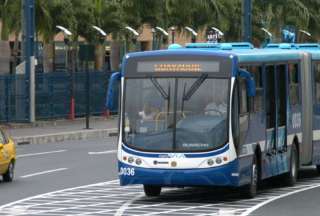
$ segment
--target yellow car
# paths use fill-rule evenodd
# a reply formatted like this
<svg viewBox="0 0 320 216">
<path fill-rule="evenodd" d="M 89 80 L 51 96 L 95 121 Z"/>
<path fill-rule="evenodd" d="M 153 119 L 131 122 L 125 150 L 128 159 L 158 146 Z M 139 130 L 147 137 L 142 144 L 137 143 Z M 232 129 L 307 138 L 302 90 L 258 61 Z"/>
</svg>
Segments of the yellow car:
<svg viewBox="0 0 320 216">
<path fill-rule="evenodd" d="M 4 131 L 4 130 L 0 128 L 0 175 L 2 175 L 3 179 L 3 181 L 7 182 L 11 182 L 13 180 L 14 176 L 14 170 L 16 158 L 16 150 L 14 142 Z"/>
</svg>

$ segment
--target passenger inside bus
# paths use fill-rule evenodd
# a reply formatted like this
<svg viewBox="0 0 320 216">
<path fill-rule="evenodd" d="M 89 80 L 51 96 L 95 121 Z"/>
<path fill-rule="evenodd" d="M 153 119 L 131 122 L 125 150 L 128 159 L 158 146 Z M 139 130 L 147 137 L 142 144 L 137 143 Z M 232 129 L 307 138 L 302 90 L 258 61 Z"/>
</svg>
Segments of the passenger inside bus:
<svg viewBox="0 0 320 216">
<path fill-rule="evenodd" d="M 143 107 L 143 109 L 140 113 L 139 111 L 139 116 L 141 117 L 143 121 L 148 121 L 155 120 L 156 115 L 160 112 L 159 108 L 158 108 L 151 103 L 150 101 L 146 101 L 146 102 Z"/>
</svg>

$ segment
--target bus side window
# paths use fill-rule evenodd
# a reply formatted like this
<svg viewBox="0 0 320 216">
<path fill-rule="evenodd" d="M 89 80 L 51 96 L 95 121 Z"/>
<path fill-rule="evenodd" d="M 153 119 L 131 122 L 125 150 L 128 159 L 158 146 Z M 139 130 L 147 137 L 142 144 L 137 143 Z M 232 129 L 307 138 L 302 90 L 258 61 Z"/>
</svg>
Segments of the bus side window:
<svg viewBox="0 0 320 216">
<path fill-rule="evenodd" d="M 247 93 L 246 80 L 243 78 L 239 78 L 239 93 L 240 115 L 247 114 L 248 112 L 248 100 Z"/>
<path fill-rule="evenodd" d="M 239 138 L 239 145 L 240 145 L 244 144 L 249 125 L 248 100 L 247 91 L 246 80 L 243 78 L 239 77 L 238 83 L 239 85 L 239 133 L 240 131 Z"/>
<path fill-rule="evenodd" d="M 300 103 L 299 90 L 299 79 L 298 68 L 298 64 L 290 64 L 288 65 L 289 77 L 289 94 L 290 104 L 291 106 L 296 105 Z"/>
<path fill-rule="evenodd" d="M 250 97 L 249 100 L 249 104 L 250 104 L 249 108 L 250 112 L 259 112 L 263 110 L 263 87 L 262 70 L 262 66 L 248 66 L 247 69 L 247 71 L 251 73 L 253 75 L 255 82 L 256 90 L 256 94 L 254 97 Z"/>
<path fill-rule="evenodd" d="M 238 89 L 238 85 L 236 81 L 233 91 L 232 102 L 232 131 L 234 143 L 237 148 L 239 145 L 239 110 Z"/>
<path fill-rule="evenodd" d="M 315 84 L 315 90 L 314 88 L 315 94 L 315 101 L 316 105 L 320 105 L 320 62 L 317 62 L 315 65 L 314 70 L 315 70 L 314 74 Z"/>
</svg>

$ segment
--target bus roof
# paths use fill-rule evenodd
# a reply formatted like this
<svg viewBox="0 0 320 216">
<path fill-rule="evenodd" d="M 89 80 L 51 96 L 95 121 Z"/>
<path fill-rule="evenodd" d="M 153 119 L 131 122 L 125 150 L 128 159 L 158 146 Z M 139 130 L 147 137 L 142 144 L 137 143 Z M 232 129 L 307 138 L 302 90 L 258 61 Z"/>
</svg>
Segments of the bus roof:
<svg viewBox="0 0 320 216">
<path fill-rule="evenodd" d="M 266 47 L 266 49 L 281 49 L 298 50 L 307 52 L 311 54 L 313 60 L 320 60 L 320 44 L 316 43 L 310 43 L 292 44 L 288 44 L 280 43 L 278 44 L 268 44 Z"/>
<path fill-rule="evenodd" d="M 173 46 L 167 50 L 161 50 L 140 52 L 132 53 L 128 54 L 128 57 L 142 57 L 174 55 L 192 55 L 219 56 L 229 58 L 232 56 L 237 58 L 239 63 L 250 63 L 267 62 L 282 61 L 299 60 L 302 56 L 302 52 L 296 49 L 283 49 L 279 50 L 279 48 L 269 49 L 258 49 L 254 48 L 252 44 L 248 43 L 195 43 L 191 44 L 188 44 L 184 47 L 177 45 Z"/>
</svg>

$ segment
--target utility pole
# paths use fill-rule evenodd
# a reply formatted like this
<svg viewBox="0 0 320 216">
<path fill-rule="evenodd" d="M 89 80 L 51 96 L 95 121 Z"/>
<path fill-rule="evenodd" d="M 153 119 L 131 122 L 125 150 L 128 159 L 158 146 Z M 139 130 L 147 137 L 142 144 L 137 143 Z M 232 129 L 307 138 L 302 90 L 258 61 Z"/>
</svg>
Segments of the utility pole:
<svg viewBox="0 0 320 216">
<path fill-rule="evenodd" d="M 35 0 L 22 0 L 22 52 L 23 60 L 25 63 L 25 77 L 28 106 L 28 122 L 35 122 L 35 66 L 34 47 L 35 25 Z"/>
<path fill-rule="evenodd" d="M 252 0 L 242 0 L 242 11 L 243 15 L 242 22 L 242 37 L 243 41 L 248 42 L 252 42 Z"/>
<path fill-rule="evenodd" d="M 152 35 L 152 50 L 156 50 L 156 32 L 155 28 L 153 28 L 151 29 Z"/>
<path fill-rule="evenodd" d="M 171 43 L 174 44 L 175 42 L 175 27 L 172 27 L 170 28 L 171 32 Z"/>
</svg>

